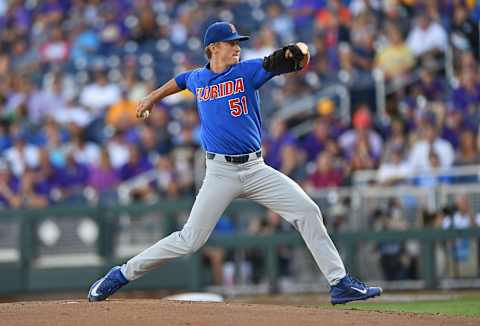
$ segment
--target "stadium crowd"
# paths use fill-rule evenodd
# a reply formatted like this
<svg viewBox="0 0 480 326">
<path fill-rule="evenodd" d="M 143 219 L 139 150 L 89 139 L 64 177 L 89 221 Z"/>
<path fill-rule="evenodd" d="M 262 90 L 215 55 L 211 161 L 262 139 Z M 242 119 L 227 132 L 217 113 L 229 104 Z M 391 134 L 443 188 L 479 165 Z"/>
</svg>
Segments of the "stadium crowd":
<svg viewBox="0 0 480 326">
<path fill-rule="evenodd" d="M 116 202 L 116 186 L 152 169 L 158 172 L 156 180 L 135 190 L 134 198 L 142 200 L 190 195 L 195 192 L 193 169 L 195 152 L 199 149 L 199 121 L 191 93 L 183 92 L 160 103 L 147 122 L 135 120 L 136 102 L 179 72 L 205 64 L 202 46 L 202 33 L 212 21 L 225 20 L 233 22 L 241 32 L 253 37 L 241 47 L 243 59 L 262 57 L 281 46 L 297 40 L 309 43 L 313 59 L 304 71 L 274 79 L 262 89 L 265 141 L 263 146 L 265 161 L 297 181 L 309 191 L 351 184 L 354 171 L 379 168 L 378 182 L 389 185 L 404 181 L 411 174 L 422 170 L 424 174 L 410 182 L 429 186 L 450 180 L 431 174 L 455 165 L 479 164 L 478 129 L 480 121 L 480 81 L 478 73 L 480 5 L 468 0 L 343 0 L 226 1 L 122 0 L 0 0 L 0 205 L 5 208 L 38 207 L 68 202 Z M 275 114 L 290 101 L 319 92 L 327 86 L 338 84 L 347 87 L 351 98 L 351 125 L 345 124 L 339 115 L 337 99 L 325 97 L 318 100 L 308 113 L 284 119 Z M 375 75 L 382 74 L 386 88 L 386 120 L 377 107 Z M 314 121 L 312 128 L 303 134 L 292 133 L 292 127 L 307 120 Z"/>
</svg>

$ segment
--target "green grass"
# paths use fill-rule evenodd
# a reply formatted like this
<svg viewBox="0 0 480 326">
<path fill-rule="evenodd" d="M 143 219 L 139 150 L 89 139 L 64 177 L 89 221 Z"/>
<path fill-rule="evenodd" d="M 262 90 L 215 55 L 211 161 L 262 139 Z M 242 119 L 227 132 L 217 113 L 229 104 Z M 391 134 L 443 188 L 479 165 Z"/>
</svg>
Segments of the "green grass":
<svg viewBox="0 0 480 326">
<path fill-rule="evenodd" d="M 384 311 L 421 313 L 450 315 L 473 316 L 480 316 L 480 297 L 469 297 L 465 298 L 459 297 L 461 298 L 442 301 L 428 301 L 396 302 L 390 302 L 386 303 L 382 302 L 374 303 L 350 303 L 343 306 L 338 306 L 342 309 L 357 310 Z"/>
</svg>

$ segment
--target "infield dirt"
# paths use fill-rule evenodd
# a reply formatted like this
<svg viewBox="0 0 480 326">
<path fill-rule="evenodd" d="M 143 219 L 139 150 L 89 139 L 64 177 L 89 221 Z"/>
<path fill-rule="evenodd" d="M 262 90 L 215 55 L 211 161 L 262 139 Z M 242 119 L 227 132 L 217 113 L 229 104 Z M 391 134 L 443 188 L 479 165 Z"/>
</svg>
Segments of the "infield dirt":
<svg viewBox="0 0 480 326">
<path fill-rule="evenodd" d="M 464 325 L 480 325 L 480 318 L 433 315 L 424 314 L 375 312 L 327 309 L 315 307 L 267 305 L 259 304 L 219 303 L 187 302 L 156 300 L 126 300 L 122 299 L 96 303 L 90 303 L 85 300 L 43 301 L 6 303 L 0 304 L 0 325 L 17 326 L 97 325 L 114 326 L 150 325 L 187 326 L 227 325 L 250 326 L 284 326 L 330 325 L 334 326 L 375 325 L 401 326 L 415 324 L 415 326 Z"/>
</svg>

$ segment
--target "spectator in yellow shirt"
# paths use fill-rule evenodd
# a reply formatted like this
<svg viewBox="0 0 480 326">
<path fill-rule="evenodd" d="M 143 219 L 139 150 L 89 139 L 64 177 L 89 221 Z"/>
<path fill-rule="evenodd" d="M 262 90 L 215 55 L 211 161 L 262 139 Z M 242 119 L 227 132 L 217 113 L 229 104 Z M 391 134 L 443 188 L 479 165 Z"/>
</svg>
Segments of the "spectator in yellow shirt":
<svg viewBox="0 0 480 326">
<path fill-rule="evenodd" d="M 376 62 L 376 66 L 384 72 L 387 80 L 389 80 L 395 77 L 403 77 L 409 73 L 410 69 L 414 66 L 415 62 L 413 54 L 404 41 L 400 31 L 394 24 L 388 24 L 386 27 L 386 32 L 388 41 L 388 45 L 384 48 L 378 51 L 377 50 Z"/>
<path fill-rule="evenodd" d="M 134 125 L 138 123 L 138 119 L 136 119 L 136 108 L 137 102 L 129 99 L 126 91 L 122 91 L 121 98 L 108 109 L 106 116 L 106 123 L 111 126 L 115 127 L 117 129 L 124 129 L 127 127 Z"/>
</svg>

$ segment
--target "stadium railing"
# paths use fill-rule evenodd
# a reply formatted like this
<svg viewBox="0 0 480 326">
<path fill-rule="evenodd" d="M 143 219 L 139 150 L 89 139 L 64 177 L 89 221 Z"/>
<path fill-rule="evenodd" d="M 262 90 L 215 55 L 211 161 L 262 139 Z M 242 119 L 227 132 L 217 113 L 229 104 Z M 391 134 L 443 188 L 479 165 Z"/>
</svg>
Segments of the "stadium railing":
<svg viewBox="0 0 480 326">
<path fill-rule="evenodd" d="M 138 204 L 114 207 L 60 207 L 41 210 L 30 210 L 0 211 L 0 280 L 2 284 L 0 293 L 22 293 L 48 291 L 86 290 L 90 283 L 114 264 L 118 264 L 180 227 L 186 219 L 193 199 L 186 198 L 178 201 L 163 201 L 153 205 Z M 410 229 L 402 231 L 394 230 L 377 232 L 369 230 L 354 230 L 332 233 L 332 237 L 339 249 L 349 271 L 367 280 L 382 280 L 382 275 L 378 272 L 380 255 L 375 249 L 380 244 L 416 242 L 419 279 L 402 287 L 399 282 L 382 282 L 386 288 L 438 288 L 470 286 L 479 286 L 478 259 L 472 250 L 468 266 L 464 267 L 461 261 L 452 265 L 457 246 L 463 239 L 470 239 L 470 247 L 478 246 L 480 228 L 471 227 L 466 229 Z M 296 231 L 264 235 L 253 235 L 237 232 L 226 235 L 213 235 L 207 244 L 235 251 L 254 249 L 262 252 L 268 284 L 266 288 L 270 292 L 280 291 L 279 245 L 305 250 L 304 242 Z M 209 284 L 208 271 L 204 266 L 201 251 L 192 256 L 176 260 L 153 272 L 128 287 L 132 289 L 179 289 L 200 290 Z M 237 218 L 246 218 L 266 213 L 264 208 L 250 202 L 234 201 L 225 214 Z M 348 198 L 356 193 L 350 189 L 339 189 L 339 193 L 334 194 L 334 188 L 314 196 L 321 206 L 330 205 L 336 201 Z M 375 192 L 370 193 L 362 189 L 363 196 L 358 203 L 350 198 L 354 210 L 364 204 L 361 200 L 371 201 L 374 207 Z M 377 189 L 378 205 L 387 197 L 398 193 L 385 193 L 385 189 Z M 451 188 L 442 190 L 446 199 L 458 190 Z M 318 276 L 314 283 L 322 279 L 314 264 L 310 264 L 313 273 Z M 467 190 L 473 194 L 480 194 L 480 186 Z M 448 267 L 446 271 L 439 271 L 439 260 Z M 410 196 L 415 196 L 411 189 L 404 191 Z M 429 198 L 425 193 L 419 192 L 420 198 Z M 327 225 L 329 211 L 324 207 Z"/>
<path fill-rule="evenodd" d="M 446 169 L 442 169 L 435 171 L 429 171 L 427 175 L 434 177 L 449 177 L 451 178 L 450 182 L 455 183 L 466 183 L 464 178 L 468 178 L 468 182 L 478 182 L 480 179 L 480 165 L 466 165 L 464 166 L 453 166 Z M 354 187 L 355 186 L 369 185 L 377 183 L 378 170 L 362 170 L 354 172 L 352 179 Z M 419 172 L 413 173 L 403 180 L 403 183 L 413 183 L 415 179 L 424 176 L 425 172 L 417 171 Z"/>
</svg>

